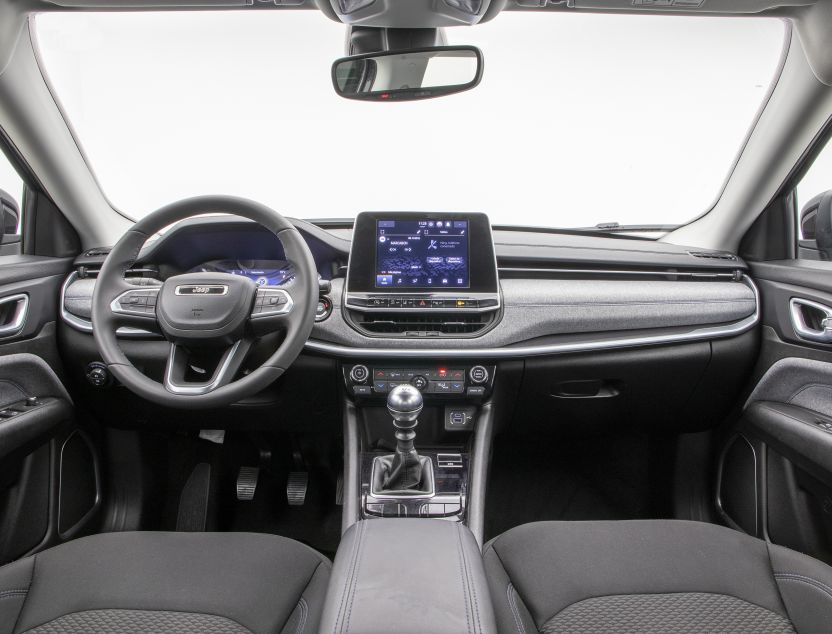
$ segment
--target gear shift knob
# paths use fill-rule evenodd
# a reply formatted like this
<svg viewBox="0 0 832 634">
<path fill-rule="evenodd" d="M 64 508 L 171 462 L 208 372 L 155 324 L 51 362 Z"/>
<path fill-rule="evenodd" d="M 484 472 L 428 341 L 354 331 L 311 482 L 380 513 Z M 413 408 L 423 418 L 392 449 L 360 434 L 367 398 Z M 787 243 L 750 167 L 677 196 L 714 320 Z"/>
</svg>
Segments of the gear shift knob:
<svg viewBox="0 0 832 634">
<path fill-rule="evenodd" d="M 418 389 L 408 384 L 401 384 L 392 389 L 388 395 L 387 404 L 388 410 L 394 421 L 395 427 L 413 427 L 409 423 L 415 422 L 423 407 L 423 399 L 422 395 Z"/>
</svg>

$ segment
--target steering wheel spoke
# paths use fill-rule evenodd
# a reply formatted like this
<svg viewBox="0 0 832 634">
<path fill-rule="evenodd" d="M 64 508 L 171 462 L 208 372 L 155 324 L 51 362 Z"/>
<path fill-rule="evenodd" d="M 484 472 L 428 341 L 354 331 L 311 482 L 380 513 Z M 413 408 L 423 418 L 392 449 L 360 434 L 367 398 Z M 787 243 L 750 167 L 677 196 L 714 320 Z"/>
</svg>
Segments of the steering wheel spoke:
<svg viewBox="0 0 832 634">
<path fill-rule="evenodd" d="M 191 349 L 180 344 L 172 343 L 170 349 L 164 375 L 164 387 L 173 394 L 190 396 L 207 394 L 232 382 L 245 360 L 251 348 L 252 340 L 245 338 L 237 341 L 232 345 L 218 351 L 214 349 Z M 204 366 L 207 358 L 219 356 L 216 366 L 210 373 Z"/>
<path fill-rule="evenodd" d="M 284 289 L 272 287 L 258 287 L 250 318 L 251 327 L 254 334 L 260 336 L 284 329 L 286 326 L 287 318 L 292 312 L 294 305 L 294 301 L 290 293 Z"/>
</svg>

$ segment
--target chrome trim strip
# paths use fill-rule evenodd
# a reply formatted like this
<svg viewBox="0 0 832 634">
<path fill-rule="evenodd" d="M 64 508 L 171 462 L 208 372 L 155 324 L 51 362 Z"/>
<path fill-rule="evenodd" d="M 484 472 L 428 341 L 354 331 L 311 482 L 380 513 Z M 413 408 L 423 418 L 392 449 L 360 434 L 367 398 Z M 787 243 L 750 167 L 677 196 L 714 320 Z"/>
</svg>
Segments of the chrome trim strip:
<svg viewBox="0 0 832 634">
<path fill-rule="evenodd" d="M 28 313 L 29 301 L 29 296 L 25 293 L 20 293 L 0 298 L 0 305 L 3 305 L 14 302 L 16 303 L 15 311 L 10 322 L 0 327 L 0 338 L 6 338 L 14 336 L 20 333 L 24 327 Z"/>
<path fill-rule="evenodd" d="M 70 326 L 79 331 L 89 334 L 93 334 L 93 329 L 92 322 L 72 314 L 67 311 L 65 307 L 65 296 L 67 288 L 78 279 L 78 275 L 77 271 L 73 271 L 67 278 L 61 287 L 60 300 L 60 312 L 62 320 Z M 117 336 L 128 338 L 162 338 L 158 335 L 146 330 L 129 327 L 121 327 L 116 332 Z"/>
<path fill-rule="evenodd" d="M 753 291 L 755 298 L 755 310 L 753 314 L 737 322 L 713 326 L 700 327 L 683 333 L 656 335 L 644 335 L 605 340 L 494 348 L 440 348 L 410 349 L 356 348 L 323 342 L 311 339 L 306 342 L 305 350 L 345 358 L 449 358 L 519 358 L 646 346 L 689 342 L 736 336 L 752 329 L 760 321 L 760 301 L 758 289 L 750 278 L 744 275 L 743 280 Z"/>
<path fill-rule="evenodd" d="M 179 347 L 177 344 L 171 344 L 168 360 L 165 373 L 164 386 L 170 393 L 181 395 L 204 395 L 218 388 L 222 383 L 231 363 L 243 340 L 238 340 L 231 348 L 223 360 L 222 364 L 216 372 L 212 380 L 208 383 L 199 383 L 191 385 L 182 385 L 173 382 L 172 375 L 176 352 Z"/>
</svg>

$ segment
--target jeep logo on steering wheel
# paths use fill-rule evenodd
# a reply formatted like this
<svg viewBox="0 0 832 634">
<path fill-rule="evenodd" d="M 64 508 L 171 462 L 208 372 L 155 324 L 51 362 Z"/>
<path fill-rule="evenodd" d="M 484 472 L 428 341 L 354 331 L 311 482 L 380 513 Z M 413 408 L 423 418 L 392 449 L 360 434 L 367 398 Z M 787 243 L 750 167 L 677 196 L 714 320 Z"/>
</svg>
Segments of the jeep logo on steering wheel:
<svg viewBox="0 0 832 634">
<path fill-rule="evenodd" d="M 176 287 L 175 292 L 176 295 L 203 295 L 225 295 L 228 291 L 228 285 L 181 285 Z"/>
</svg>

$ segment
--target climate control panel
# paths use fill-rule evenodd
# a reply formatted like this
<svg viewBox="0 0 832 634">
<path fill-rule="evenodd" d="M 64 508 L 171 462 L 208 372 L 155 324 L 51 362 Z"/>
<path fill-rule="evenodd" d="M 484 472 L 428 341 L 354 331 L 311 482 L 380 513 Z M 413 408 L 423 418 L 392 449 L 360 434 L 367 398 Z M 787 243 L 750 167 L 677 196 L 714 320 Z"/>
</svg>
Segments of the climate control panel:
<svg viewBox="0 0 832 634">
<path fill-rule="evenodd" d="M 483 397 L 489 394 L 493 384 L 495 367 L 482 365 L 448 365 L 401 367 L 356 364 L 344 367 L 344 375 L 348 392 L 360 397 L 385 396 L 392 389 L 401 384 L 409 384 L 420 390 L 423 394 L 450 397 Z"/>
</svg>

